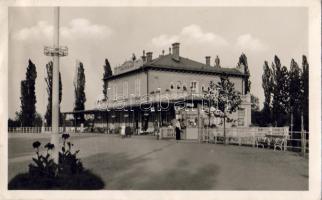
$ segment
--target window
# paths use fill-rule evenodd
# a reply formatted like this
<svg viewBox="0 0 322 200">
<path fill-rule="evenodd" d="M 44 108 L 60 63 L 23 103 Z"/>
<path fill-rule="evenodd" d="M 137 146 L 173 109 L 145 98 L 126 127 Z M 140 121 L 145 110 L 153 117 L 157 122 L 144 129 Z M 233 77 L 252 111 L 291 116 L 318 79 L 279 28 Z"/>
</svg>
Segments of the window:
<svg viewBox="0 0 322 200">
<path fill-rule="evenodd" d="M 136 79 L 135 82 L 135 94 L 136 96 L 140 96 L 140 79 Z"/>
<path fill-rule="evenodd" d="M 177 90 L 180 90 L 181 88 L 181 86 L 179 82 L 177 85 Z"/>
<path fill-rule="evenodd" d="M 201 92 L 204 92 L 205 91 L 205 87 L 206 86 L 202 85 L 201 90 Z"/>
<path fill-rule="evenodd" d="M 173 90 L 174 89 L 174 85 L 172 81 L 170 85 L 170 90 Z"/>
<path fill-rule="evenodd" d="M 244 126 L 245 111 L 245 109 L 241 108 L 239 109 L 238 110 L 238 126 Z"/>
<path fill-rule="evenodd" d="M 128 97 L 128 82 L 123 82 L 123 97 L 126 98 Z"/>
<path fill-rule="evenodd" d="M 183 91 L 187 91 L 187 88 L 185 84 L 183 84 Z"/>
<path fill-rule="evenodd" d="M 193 81 L 191 84 L 191 88 L 192 92 L 196 92 L 197 94 L 198 90 L 198 82 L 197 81 Z"/>
</svg>

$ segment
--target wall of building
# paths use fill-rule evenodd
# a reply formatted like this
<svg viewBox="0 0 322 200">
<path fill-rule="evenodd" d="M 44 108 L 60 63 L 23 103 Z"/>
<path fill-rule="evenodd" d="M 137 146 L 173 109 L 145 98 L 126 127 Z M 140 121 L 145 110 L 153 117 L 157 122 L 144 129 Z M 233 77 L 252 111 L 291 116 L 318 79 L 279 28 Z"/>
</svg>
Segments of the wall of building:
<svg viewBox="0 0 322 200">
<path fill-rule="evenodd" d="M 186 85 L 188 91 L 192 91 L 191 90 L 190 88 L 193 81 L 197 81 L 198 89 L 200 93 L 201 91 L 201 87 L 204 86 L 206 90 L 209 85 L 210 81 L 213 81 L 217 83 L 220 79 L 220 77 L 215 75 L 200 74 L 194 73 L 175 72 L 169 71 L 163 71 L 149 70 L 149 94 L 153 91 L 155 91 L 159 88 L 161 88 L 161 93 L 164 93 L 166 89 L 170 89 L 170 85 L 172 84 L 174 85 L 174 89 L 177 90 L 177 85 L 180 85 L 181 89 L 179 90 L 182 90 L 183 85 Z M 241 92 L 243 91 L 243 79 L 238 77 L 230 77 L 229 80 L 235 84 L 235 89 Z"/>
<path fill-rule="evenodd" d="M 125 76 L 111 80 L 108 81 L 108 88 L 109 86 L 108 93 L 108 98 L 111 99 L 115 99 L 116 95 L 117 99 L 121 99 L 125 96 L 130 97 L 130 95 L 140 96 L 144 96 L 147 95 L 147 77 L 146 72 L 139 72 L 137 73 L 136 73 Z M 125 91 L 127 87 L 127 92 L 124 93 L 124 89 Z M 116 87 L 116 90 L 113 88 Z"/>
</svg>

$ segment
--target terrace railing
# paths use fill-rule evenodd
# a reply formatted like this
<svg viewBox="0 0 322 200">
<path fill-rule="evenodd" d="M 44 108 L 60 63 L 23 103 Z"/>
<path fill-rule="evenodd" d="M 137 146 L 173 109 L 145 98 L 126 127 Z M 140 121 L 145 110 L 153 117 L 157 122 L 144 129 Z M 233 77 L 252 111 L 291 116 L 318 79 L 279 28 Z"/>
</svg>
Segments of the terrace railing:
<svg viewBox="0 0 322 200">
<path fill-rule="evenodd" d="M 52 129 L 51 127 L 17 127 L 11 128 L 13 127 L 8 127 L 8 132 L 11 133 L 51 133 Z M 71 133 L 80 132 L 84 131 L 85 128 L 84 127 L 82 131 L 82 127 L 59 127 L 59 132 L 67 132 Z"/>
</svg>

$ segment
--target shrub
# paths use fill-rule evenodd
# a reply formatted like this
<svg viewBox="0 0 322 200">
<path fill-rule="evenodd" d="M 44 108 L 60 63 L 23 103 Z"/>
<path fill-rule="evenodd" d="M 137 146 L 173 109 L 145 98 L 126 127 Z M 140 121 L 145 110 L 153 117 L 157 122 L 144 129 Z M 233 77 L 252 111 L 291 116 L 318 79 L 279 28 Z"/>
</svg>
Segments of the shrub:
<svg viewBox="0 0 322 200">
<path fill-rule="evenodd" d="M 63 144 L 59 153 L 59 160 L 57 165 L 50 155 L 51 150 L 55 148 L 54 144 L 48 143 L 43 147 L 47 149 L 46 155 L 42 155 L 39 150 L 42 144 L 38 141 L 35 141 L 32 145 L 35 150 L 36 158 L 32 158 L 33 162 L 29 165 L 29 169 L 28 173 L 23 174 L 19 174 L 16 176 L 9 182 L 8 187 L 10 189 L 102 189 L 104 186 L 104 182 L 97 176 L 93 174 L 89 171 L 84 169 L 83 164 L 77 156 L 79 149 L 73 152 L 72 149 L 73 144 L 68 141 L 70 135 L 66 133 L 62 134 Z"/>
</svg>

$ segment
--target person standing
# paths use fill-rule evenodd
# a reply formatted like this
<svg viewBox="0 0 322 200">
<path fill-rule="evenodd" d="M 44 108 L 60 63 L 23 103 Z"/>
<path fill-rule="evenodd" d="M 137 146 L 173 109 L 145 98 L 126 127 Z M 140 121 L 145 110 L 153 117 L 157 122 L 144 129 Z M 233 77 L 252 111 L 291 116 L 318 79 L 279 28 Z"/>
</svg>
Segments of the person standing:
<svg viewBox="0 0 322 200">
<path fill-rule="evenodd" d="M 177 141 L 181 139 L 181 128 L 180 123 L 177 119 L 175 126 L 176 135 L 176 139 Z"/>
</svg>

